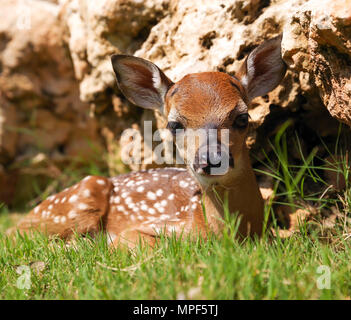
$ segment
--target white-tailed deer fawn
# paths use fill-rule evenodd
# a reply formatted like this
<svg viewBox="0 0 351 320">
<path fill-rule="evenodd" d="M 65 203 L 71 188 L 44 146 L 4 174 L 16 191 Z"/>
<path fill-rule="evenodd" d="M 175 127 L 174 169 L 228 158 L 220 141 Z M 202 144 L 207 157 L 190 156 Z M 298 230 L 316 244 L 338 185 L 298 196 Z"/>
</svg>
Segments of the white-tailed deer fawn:
<svg viewBox="0 0 351 320">
<path fill-rule="evenodd" d="M 230 213 L 238 212 L 242 220 L 238 231 L 243 235 L 261 234 L 263 224 L 263 201 L 251 166 L 245 141 L 248 124 L 248 104 L 255 97 L 264 95 L 276 87 L 284 77 L 286 68 L 281 56 L 281 35 L 265 42 L 252 51 L 235 77 L 221 72 L 209 72 L 190 74 L 174 84 L 155 64 L 140 58 L 124 55 L 112 55 L 112 63 L 120 90 L 130 102 L 144 108 L 161 110 L 168 120 L 168 129 L 175 134 L 178 129 L 202 129 L 206 132 L 210 129 L 226 129 L 229 134 L 228 157 L 229 169 L 221 175 L 211 173 L 211 169 L 216 168 L 223 159 L 222 152 L 201 152 L 201 145 L 196 145 L 195 159 L 185 159 L 189 169 L 165 168 L 130 173 L 111 178 L 88 176 L 75 185 L 55 195 L 51 196 L 37 206 L 18 224 L 17 229 L 22 232 L 34 229 L 66 238 L 75 232 L 93 234 L 102 230 L 107 233 L 111 243 L 115 245 L 122 241 L 133 245 L 140 237 L 152 245 L 160 232 L 170 233 L 175 232 L 177 236 L 193 233 L 205 236 L 209 230 L 216 232 L 220 230 L 223 211 L 222 199 L 228 194 L 228 208 Z M 221 144 L 219 135 L 216 143 Z M 203 211 L 204 205 L 206 218 Z"/>
</svg>

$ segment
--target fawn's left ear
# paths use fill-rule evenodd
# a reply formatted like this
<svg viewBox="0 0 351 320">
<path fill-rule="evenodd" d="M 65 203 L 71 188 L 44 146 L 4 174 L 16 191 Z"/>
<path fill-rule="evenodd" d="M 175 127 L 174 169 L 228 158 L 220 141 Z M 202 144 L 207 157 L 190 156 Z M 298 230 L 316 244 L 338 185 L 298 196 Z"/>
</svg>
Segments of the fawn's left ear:
<svg viewBox="0 0 351 320">
<path fill-rule="evenodd" d="M 281 45 L 282 35 L 277 36 L 277 37 L 267 40 L 257 47 L 249 54 L 237 75 L 240 79 L 247 92 L 249 101 L 258 96 L 261 96 L 266 94 L 278 86 L 278 85 L 284 77 L 286 70 L 286 65 L 281 56 Z"/>
<path fill-rule="evenodd" d="M 151 62 L 141 58 L 127 55 L 113 55 L 111 58 L 113 68 L 116 75 L 118 85 L 121 91 L 129 101 L 141 107 L 149 109 L 159 109 L 162 113 L 166 94 L 173 83 L 156 65 Z"/>
</svg>

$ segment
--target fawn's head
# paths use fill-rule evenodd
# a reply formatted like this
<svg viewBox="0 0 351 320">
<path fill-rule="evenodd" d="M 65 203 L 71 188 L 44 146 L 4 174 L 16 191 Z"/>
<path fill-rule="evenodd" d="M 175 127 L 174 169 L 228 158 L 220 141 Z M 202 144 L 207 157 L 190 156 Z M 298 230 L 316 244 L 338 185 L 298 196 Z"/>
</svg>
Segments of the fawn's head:
<svg viewBox="0 0 351 320">
<path fill-rule="evenodd" d="M 137 57 L 122 55 L 112 55 L 112 63 L 120 89 L 127 99 L 138 106 L 149 109 L 157 109 L 165 115 L 168 120 L 167 127 L 176 138 L 176 145 L 185 161 L 197 178 L 205 183 L 224 183 L 232 178 L 240 168 L 243 153 L 246 148 L 245 140 L 248 126 L 248 105 L 253 98 L 264 95 L 275 88 L 285 76 L 286 67 L 281 57 L 281 35 L 265 42 L 252 51 L 248 56 L 236 76 L 232 76 L 221 72 L 208 72 L 189 74 L 174 84 L 154 63 Z M 194 135 L 198 138 L 190 142 L 189 137 Z"/>
</svg>

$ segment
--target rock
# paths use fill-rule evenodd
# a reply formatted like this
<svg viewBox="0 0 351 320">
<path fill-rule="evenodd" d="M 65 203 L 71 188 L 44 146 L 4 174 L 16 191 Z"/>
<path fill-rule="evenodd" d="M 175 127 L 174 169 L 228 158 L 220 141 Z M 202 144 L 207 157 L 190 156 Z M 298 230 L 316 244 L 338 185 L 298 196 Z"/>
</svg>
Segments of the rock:
<svg viewBox="0 0 351 320">
<path fill-rule="evenodd" d="M 1 189 L 0 187 L 0 203 L 4 203 L 8 205 L 11 204 L 11 203 L 14 198 L 16 191 L 18 179 L 18 172 L 15 170 L 6 170 L 6 173 L 4 169 L 4 168 L 0 163 L 0 185 L 2 186 L 6 186 L 6 188 L 2 187 Z"/>
<path fill-rule="evenodd" d="M 62 164 L 63 158 L 69 159 L 73 156 L 84 155 L 80 158 L 87 162 L 96 156 L 95 152 L 101 153 L 103 141 L 99 135 L 99 126 L 96 119 L 88 118 L 89 104 L 82 102 L 79 96 L 79 83 L 76 79 L 68 47 L 65 41 L 64 25 L 60 21 L 59 13 L 61 8 L 57 1 L 2 0 L 0 15 L 0 164 L 5 172 L 10 172 L 10 167 L 17 168 L 16 175 L 21 179 L 35 162 L 31 161 L 40 153 L 44 151 L 50 162 L 58 159 L 57 154 L 62 154 L 59 160 Z M 11 204 L 11 195 L 4 202 Z M 33 188 L 29 182 L 25 187 Z"/>
<path fill-rule="evenodd" d="M 329 0 L 325 1 L 311 0 L 304 5 L 298 8 L 284 28 L 284 35 L 282 43 L 283 52 L 283 56 L 290 69 L 300 73 L 301 78 L 307 79 L 308 86 L 316 87 L 324 105 L 328 110 L 332 116 L 350 126 L 351 126 L 351 70 L 350 66 L 351 56 L 351 0 Z"/>
<path fill-rule="evenodd" d="M 66 23 L 69 38 L 68 43 L 72 57 L 76 76 L 80 83 L 80 94 L 82 101 L 91 102 L 96 100 L 97 96 L 103 94 L 106 89 L 115 86 L 115 77 L 112 71 L 110 56 L 115 53 L 122 53 L 133 54 L 142 44 L 145 40 L 152 26 L 158 22 L 167 11 L 169 0 L 149 0 L 145 1 L 131 0 L 103 0 L 97 1 L 67 0 L 62 2 L 62 10 L 61 15 Z"/>
<path fill-rule="evenodd" d="M 7 101 L 2 96 L 0 91 L 0 164 L 5 164 L 15 157 L 17 148 L 18 134 L 15 129 L 17 125 L 17 115 L 15 106 Z"/>
<path fill-rule="evenodd" d="M 266 202 L 268 202 L 274 198 L 274 183 L 273 178 L 267 175 L 262 177 L 258 181 L 259 188 L 263 199 Z"/>
<path fill-rule="evenodd" d="M 25 150 L 28 146 L 32 146 L 33 148 L 38 149 L 49 151 L 56 148 L 60 145 L 64 145 L 68 140 L 72 125 L 67 121 L 60 120 L 53 115 L 49 110 L 43 109 L 38 109 L 33 118 L 31 125 L 28 129 L 32 131 L 29 135 L 27 132 L 21 134 L 19 146 L 20 150 Z"/>
<path fill-rule="evenodd" d="M 299 228 L 305 224 L 310 218 L 317 215 L 317 209 L 307 206 L 304 208 L 295 208 L 288 205 L 280 205 L 275 207 L 274 211 L 276 215 L 276 217 L 285 228 L 279 228 L 278 231 L 280 238 L 286 238 L 292 236 L 294 232 L 299 232 Z M 274 235 L 276 230 L 273 230 Z"/>
</svg>

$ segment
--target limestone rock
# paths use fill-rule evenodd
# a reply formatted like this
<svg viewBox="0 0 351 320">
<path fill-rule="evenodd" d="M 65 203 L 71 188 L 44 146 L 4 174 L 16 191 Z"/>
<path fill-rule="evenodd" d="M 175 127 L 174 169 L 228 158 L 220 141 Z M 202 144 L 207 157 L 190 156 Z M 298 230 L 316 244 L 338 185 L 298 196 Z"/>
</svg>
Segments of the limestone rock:
<svg viewBox="0 0 351 320">
<path fill-rule="evenodd" d="M 63 8 L 61 14 L 67 25 L 68 31 L 68 42 L 74 65 L 75 73 L 77 79 L 81 80 L 80 87 L 80 94 L 82 101 L 93 101 L 109 87 L 113 87 L 115 79 L 111 66 L 110 56 L 115 53 L 122 53 L 133 54 L 143 43 L 148 35 L 150 28 L 167 12 L 168 0 L 150 0 L 146 1 L 132 0 L 103 0 L 95 1 L 73 0 L 63 1 L 62 2 Z"/>
<path fill-rule="evenodd" d="M 0 164 L 6 174 L 2 177 L 10 177 L 8 167 L 17 167 L 16 175 L 20 177 L 29 168 L 31 161 L 39 153 L 44 151 L 54 161 L 54 154 L 61 154 L 60 160 L 81 154 L 85 156 L 81 158 L 87 161 L 94 155 L 95 149 L 102 150 L 102 140 L 98 133 L 99 127 L 96 119 L 89 118 L 89 104 L 82 102 L 79 97 L 79 84 L 76 80 L 70 55 L 64 36 L 64 25 L 60 22 L 59 15 L 61 8 L 57 1 L 3 0 L 1 4 L 0 19 Z M 11 192 L 6 192 L 7 196 L 2 201 L 11 204 Z"/>
<path fill-rule="evenodd" d="M 312 0 L 299 8 L 291 17 L 289 23 L 285 24 L 282 46 L 284 59 L 292 70 L 299 72 L 302 78 L 309 78 L 311 86 L 316 86 L 324 105 L 333 117 L 351 126 L 351 14 L 351 0 L 330 0 L 324 1 Z"/>
</svg>

